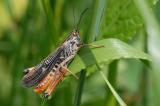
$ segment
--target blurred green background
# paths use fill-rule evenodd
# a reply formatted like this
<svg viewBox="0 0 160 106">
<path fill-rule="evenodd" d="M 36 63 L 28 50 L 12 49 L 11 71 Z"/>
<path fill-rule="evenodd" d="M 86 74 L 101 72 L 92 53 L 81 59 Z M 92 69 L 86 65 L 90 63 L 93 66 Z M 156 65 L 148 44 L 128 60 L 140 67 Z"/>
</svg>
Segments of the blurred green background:
<svg viewBox="0 0 160 106">
<path fill-rule="evenodd" d="M 91 73 L 86 75 L 81 99 L 81 104 L 76 104 L 76 98 L 75 100 L 76 90 L 79 88 L 78 83 L 80 82 L 71 76 L 66 77 L 57 87 L 50 99 L 46 101 L 43 100 L 40 95 L 35 94 L 31 88 L 29 89 L 22 87 L 21 83 L 22 73 L 25 68 L 31 67 L 37 64 L 59 45 L 68 35 L 68 33 L 72 31 L 75 25 L 78 21 L 81 14 L 84 9 L 89 8 L 87 12 L 85 13 L 83 18 L 79 27 L 81 35 L 81 37 L 86 44 L 98 40 L 108 38 L 114 38 L 119 39 L 127 43 L 137 49 L 145 52 L 152 56 L 153 60 L 152 62 L 148 62 L 146 67 L 141 61 L 132 59 L 125 59 L 117 60 L 108 65 L 101 65 L 102 68 L 108 76 L 108 78 L 114 88 L 128 106 L 160 106 L 160 76 L 159 64 L 160 62 L 160 18 L 160 0 L 0 0 L 0 106 L 38 106 L 42 105 L 51 106 L 95 106 L 115 106 L 119 105 L 108 89 L 102 77 L 96 72 L 92 72 L 97 69 L 91 66 L 84 71 L 88 71 Z M 109 70 L 117 70 L 115 74 Z M 78 77 L 81 73 L 77 73 Z"/>
</svg>

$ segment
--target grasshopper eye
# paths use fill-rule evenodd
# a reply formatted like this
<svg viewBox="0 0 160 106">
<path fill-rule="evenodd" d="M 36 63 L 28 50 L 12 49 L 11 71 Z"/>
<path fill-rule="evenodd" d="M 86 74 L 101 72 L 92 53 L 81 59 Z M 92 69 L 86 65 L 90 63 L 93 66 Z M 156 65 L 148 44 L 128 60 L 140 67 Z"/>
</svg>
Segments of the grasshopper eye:
<svg viewBox="0 0 160 106">
<path fill-rule="evenodd" d="M 76 32 L 73 32 L 73 36 L 76 36 Z"/>
<path fill-rule="evenodd" d="M 23 72 L 24 75 L 28 74 L 30 70 L 29 69 L 25 69 Z"/>
</svg>

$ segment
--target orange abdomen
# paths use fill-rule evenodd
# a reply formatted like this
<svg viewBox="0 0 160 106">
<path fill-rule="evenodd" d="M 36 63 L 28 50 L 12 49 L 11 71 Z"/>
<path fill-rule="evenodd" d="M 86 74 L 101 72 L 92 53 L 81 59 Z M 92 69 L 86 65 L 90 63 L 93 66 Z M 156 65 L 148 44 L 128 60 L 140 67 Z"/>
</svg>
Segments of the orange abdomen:
<svg viewBox="0 0 160 106">
<path fill-rule="evenodd" d="M 52 72 L 50 72 L 47 76 L 40 81 L 40 83 L 37 83 L 39 84 L 35 87 L 34 88 L 34 92 L 38 93 L 39 94 L 43 92 L 50 84 L 52 81 L 53 79 L 54 81 L 54 73 Z"/>
</svg>

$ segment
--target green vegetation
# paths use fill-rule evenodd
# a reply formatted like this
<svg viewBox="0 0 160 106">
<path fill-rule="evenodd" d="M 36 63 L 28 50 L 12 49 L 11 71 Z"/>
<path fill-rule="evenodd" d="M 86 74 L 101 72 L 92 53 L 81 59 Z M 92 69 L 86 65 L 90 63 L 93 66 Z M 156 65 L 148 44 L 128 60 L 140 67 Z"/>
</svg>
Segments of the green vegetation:
<svg viewBox="0 0 160 106">
<path fill-rule="evenodd" d="M 120 105 L 125 106 L 125 105 L 134 106 L 160 106 L 160 90 L 159 75 L 160 51 L 159 47 L 160 43 L 160 1 L 158 0 L 80 0 L 1 0 L 0 3 L 0 85 L 0 106 L 51 106 L 116 106 Z M 51 52 L 55 50 L 74 28 L 76 23 L 78 22 L 81 14 L 86 8 L 89 8 L 82 18 L 79 28 L 83 43 L 104 46 L 99 48 L 85 47 L 80 50 L 74 59 L 69 65 L 68 68 L 80 78 L 78 80 L 68 73 L 65 78 L 56 88 L 52 95 L 48 100 L 44 100 L 41 95 L 35 94 L 32 88 L 24 88 L 21 84 L 22 73 L 25 68 L 31 67 L 36 65 Z"/>
</svg>

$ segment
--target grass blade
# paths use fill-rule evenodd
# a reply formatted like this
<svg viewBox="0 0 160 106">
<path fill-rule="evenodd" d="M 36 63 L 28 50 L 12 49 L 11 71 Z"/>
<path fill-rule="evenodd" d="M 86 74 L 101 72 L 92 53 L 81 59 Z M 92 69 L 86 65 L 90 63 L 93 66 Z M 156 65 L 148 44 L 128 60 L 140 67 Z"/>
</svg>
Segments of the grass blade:
<svg viewBox="0 0 160 106">
<path fill-rule="evenodd" d="M 114 89 L 108 80 L 105 76 L 105 75 L 101 70 L 100 73 L 108 86 L 110 90 L 118 102 L 121 106 L 127 106 L 125 103 Z"/>
<path fill-rule="evenodd" d="M 80 106 L 81 98 L 82 93 L 83 89 L 84 83 L 86 72 L 85 70 L 82 70 L 80 76 L 80 80 L 78 85 L 76 94 L 74 104 L 74 106 Z"/>
</svg>

